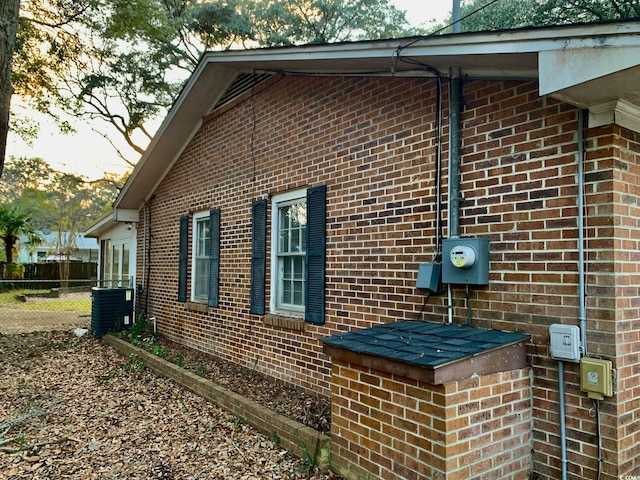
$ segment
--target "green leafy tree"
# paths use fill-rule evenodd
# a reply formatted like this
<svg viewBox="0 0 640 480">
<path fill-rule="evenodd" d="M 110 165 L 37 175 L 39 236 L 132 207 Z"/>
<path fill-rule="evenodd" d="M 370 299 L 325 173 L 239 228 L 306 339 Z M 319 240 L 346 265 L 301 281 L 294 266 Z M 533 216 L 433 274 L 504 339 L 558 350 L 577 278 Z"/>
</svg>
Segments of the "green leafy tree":
<svg viewBox="0 0 640 480">
<path fill-rule="evenodd" d="M 21 210 L 4 204 L 0 206 L 0 238 L 3 242 L 4 246 L 4 253 L 7 264 L 13 264 L 13 255 L 21 236 L 26 238 L 28 244 L 37 245 L 41 240 L 41 238 L 33 227 L 31 213 L 33 212 Z"/>
<path fill-rule="evenodd" d="M 537 26 L 547 26 L 635 18 L 640 16 L 640 0 L 486 0 L 473 0 L 463 2 L 461 10 L 462 21 L 461 26 L 461 31 L 475 31 L 498 30 Z M 452 29 L 437 25 L 430 30 L 436 30 L 448 33 Z M 444 23 L 448 26 L 451 22 L 451 17 Z"/>
<path fill-rule="evenodd" d="M 54 171 L 42 158 L 10 157 L 7 163 L 4 176 L 0 181 L 0 203 L 7 213 L 3 217 L 8 225 L 14 225 L 3 238 L 4 245 L 12 252 L 16 244 L 16 237 L 27 235 L 33 242 L 30 246 L 35 246 L 41 241 L 38 236 L 29 237 L 27 231 L 15 234 L 18 219 L 33 231 L 50 231 L 58 233 L 54 252 L 62 257 L 60 264 L 60 279 L 68 278 L 68 260 L 75 250 L 77 234 L 84 230 L 90 223 L 108 210 L 115 199 L 124 179 L 113 176 L 90 182 L 80 177 Z M 16 216 L 15 222 L 8 221 Z M 0 222 L 0 232 L 4 231 Z"/>
<path fill-rule="evenodd" d="M 394 6 L 387 0 L 295 0 L 286 1 L 280 0 L 245 0 L 244 8 L 252 19 L 254 30 L 253 36 L 261 46 L 272 46 L 325 43 L 354 40 L 390 38 L 401 36 L 409 33 L 405 13 Z"/>
<path fill-rule="evenodd" d="M 18 52 L 14 74 L 17 92 L 42 112 L 53 112 L 55 107 L 92 122 L 101 133 L 117 131 L 133 151 L 141 154 L 154 134 L 152 121 L 164 115 L 204 51 L 261 46 L 286 45 L 396 36 L 408 25 L 403 14 L 386 0 L 238 0 L 216 1 L 186 0 L 33 0 L 25 3 L 18 35 Z M 134 164 L 125 152 L 118 151 L 122 159 L 130 165 Z M 63 130 L 69 126 L 61 123 Z"/>
</svg>

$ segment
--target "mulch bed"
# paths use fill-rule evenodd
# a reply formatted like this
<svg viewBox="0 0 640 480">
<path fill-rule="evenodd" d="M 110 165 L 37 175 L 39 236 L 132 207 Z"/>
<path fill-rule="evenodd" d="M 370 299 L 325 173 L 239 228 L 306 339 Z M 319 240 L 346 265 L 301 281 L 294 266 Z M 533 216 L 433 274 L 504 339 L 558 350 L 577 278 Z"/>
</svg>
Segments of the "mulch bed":
<svg viewBox="0 0 640 480">
<path fill-rule="evenodd" d="M 332 472 L 319 472 L 237 418 L 168 379 L 158 377 L 132 359 L 124 359 L 113 349 L 88 335 L 77 337 L 70 331 L 9 335 L 0 335 L 0 478 L 13 480 L 40 479 L 152 479 L 156 480 L 237 479 L 337 479 Z M 205 366 L 205 371 L 214 371 L 212 364 L 195 354 L 193 361 Z M 233 376 L 230 368 L 219 368 Z M 185 364 L 192 361 L 184 352 Z"/>
<path fill-rule="evenodd" d="M 331 424 L 331 405 L 328 398 L 314 396 L 281 381 L 267 376 L 257 371 L 185 346 L 172 341 L 160 335 L 153 336 L 146 331 L 140 339 L 139 346 L 153 352 L 162 352 L 162 357 L 202 376 L 224 387 L 256 402 L 282 415 L 329 435 Z"/>
</svg>

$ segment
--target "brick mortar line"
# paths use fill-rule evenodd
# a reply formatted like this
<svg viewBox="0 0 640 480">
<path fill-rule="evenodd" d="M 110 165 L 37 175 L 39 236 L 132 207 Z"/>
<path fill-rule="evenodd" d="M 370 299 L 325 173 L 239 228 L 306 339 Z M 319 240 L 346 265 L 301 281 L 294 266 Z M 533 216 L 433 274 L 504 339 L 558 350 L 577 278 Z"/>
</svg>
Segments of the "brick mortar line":
<svg viewBox="0 0 640 480">
<path fill-rule="evenodd" d="M 306 459 L 308 454 L 313 455 L 316 448 L 315 463 L 321 469 L 330 468 L 330 459 L 331 441 L 330 437 L 312 428 L 277 413 L 230 390 L 224 388 L 209 380 L 195 374 L 112 335 L 108 334 L 102 339 L 120 354 L 127 357 L 134 354 L 141 358 L 146 366 L 157 375 L 168 377 L 197 394 L 218 405 L 233 414 L 246 420 L 250 425 L 266 435 L 271 436 L 276 434 L 280 440 L 280 446 L 291 451 L 301 458 Z"/>
</svg>

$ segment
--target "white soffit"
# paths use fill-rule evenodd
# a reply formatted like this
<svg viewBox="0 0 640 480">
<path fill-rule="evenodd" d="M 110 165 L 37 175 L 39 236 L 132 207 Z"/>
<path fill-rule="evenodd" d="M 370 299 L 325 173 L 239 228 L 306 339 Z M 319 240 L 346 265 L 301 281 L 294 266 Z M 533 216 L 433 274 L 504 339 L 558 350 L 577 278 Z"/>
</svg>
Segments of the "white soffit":
<svg viewBox="0 0 640 480">
<path fill-rule="evenodd" d="M 584 48 L 553 51 L 544 51 L 539 53 L 540 94 L 544 95 L 556 92 L 617 73 L 632 70 L 637 70 L 640 57 L 640 46 L 624 47 Z M 634 72 L 636 76 L 631 77 L 627 74 L 623 75 L 618 81 L 627 82 L 633 78 L 637 78 L 638 72 Z M 639 85 L 628 85 L 614 85 L 618 89 L 622 86 L 626 88 L 634 87 L 639 89 Z M 600 95 L 606 95 L 608 92 L 601 92 Z M 606 83 L 611 83 L 609 78 Z"/>
<path fill-rule="evenodd" d="M 614 47 L 609 46 L 539 52 L 539 68 L 540 74 L 539 87 L 541 95 L 550 95 L 558 99 L 589 110 L 589 126 L 594 127 L 614 123 L 640 133 L 640 46 L 622 46 Z"/>
</svg>

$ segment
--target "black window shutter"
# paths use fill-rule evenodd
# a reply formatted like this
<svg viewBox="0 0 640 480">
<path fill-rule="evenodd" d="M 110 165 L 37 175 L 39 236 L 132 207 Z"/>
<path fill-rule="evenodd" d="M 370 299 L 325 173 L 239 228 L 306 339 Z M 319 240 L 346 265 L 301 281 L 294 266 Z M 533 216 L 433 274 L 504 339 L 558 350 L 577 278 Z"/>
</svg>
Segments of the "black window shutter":
<svg viewBox="0 0 640 480">
<path fill-rule="evenodd" d="M 326 252 L 326 186 L 313 187 L 307 191 L 307 218 L 306 271 L 307 275 L 305 297 L 306 301 L 305 310 L 305 320 L 320 324 L 324 323 L 325 307 L 325 274 Z"/>
<path fill-rule="evenodd" d="M 189 215 L 180 216 L 179 239 L 179 255 L 178 278 L 178 302 L 186 302 L 187 298 L 187 277 L 188 255 L 189 218 Z"/>
<path fill-rule="evenodd" d="M 266 232 L 267 210 L 267 200 L 255 200 L 252 205 L 252 247 L 251 270 L 250 312 L 249 313 L 263 315 L 265 312 L 265 289 L 266 267 Z"/>
<path fill-rule="evenodd" d="M 210 225 L 209 232 L 210 236 L 209 269 L 209 278 L 208 305 L 212 307 L 217 307 L 219 300 L 219 278 L 220 256 L 220 209 L 210 211 Z"/>
</svg>

